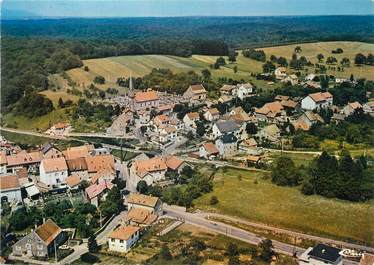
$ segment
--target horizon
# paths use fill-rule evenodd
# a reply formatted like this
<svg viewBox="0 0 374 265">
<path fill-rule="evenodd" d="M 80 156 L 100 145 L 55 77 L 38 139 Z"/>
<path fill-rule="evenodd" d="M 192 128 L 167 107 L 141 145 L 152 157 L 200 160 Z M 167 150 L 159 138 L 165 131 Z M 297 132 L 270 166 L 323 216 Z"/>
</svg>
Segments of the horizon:
<svg viewBox="0 0 374 265">
<path fill-rule="evenodd" d="M 314 16 L 325 16 L 374 15 L 374 0 L 358 0 L 354 1 L 346 0 L 316 0 L 312 3 L 307 0 L 234 0 L 230 1 L 222 0 L 215 1 L 211 0 L 141 0 L 137 1 L 131 0 L 118 1 L 118 0 L 103 1 L 99 0 L 87 1 L 63 0 L 51 1 L 33 0 L 3 0 L 1 14 L 2 19 L 22 19 L 29 18 L 44 19 L 71 18 L 134 18 L 151 17 L 155 18 L 196 17 L 291 17 Z"/>
</svg>

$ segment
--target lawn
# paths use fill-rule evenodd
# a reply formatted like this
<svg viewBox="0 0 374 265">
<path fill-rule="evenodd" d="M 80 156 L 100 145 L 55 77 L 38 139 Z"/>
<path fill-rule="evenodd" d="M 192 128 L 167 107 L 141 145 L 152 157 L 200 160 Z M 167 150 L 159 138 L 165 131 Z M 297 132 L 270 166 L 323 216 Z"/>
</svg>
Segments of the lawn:
<svg viewBox="0 0 374 265">
<path fill-rule="evenodd" d="M 281 187 L 275 185 L 270 182 L 265 173 L 244 171 L 233 169 L 229 169 L 224 173 L 221 172 L 216 174 L 214 182 L 214 191 L 201 197 L 195 201 L 196 208 L 223 213 L 225 214 L 239 217 L 253 221 L 312 234 L 321 235 L 352 241 L 362 242 L 374 245 L 374 202 L 358 203 L 354 203 L 333 199 L 328 199 L 318 196 L 303 196 L 297 188 Z M 212 195 L 217 196 L 219 203 L 215 206 L 210 206 L 209 202 Z M 243 176 L 240 181 L 239 175 Z"/>
<path fill-rule="evenodd" d="M 275 160 L 277 158 L 282 155 L 291 159 L 292 159 L 296 166 L 302 166 L 300 165 L 308 166 L 310 162 L 312 162 L 313 159 L 316 158 L 316 155 L 312 154 L 308 154 L 292 153 L 270 152 L 272 153 L 268 153 L 265 158 L 265 161 Z"/>
</svg>

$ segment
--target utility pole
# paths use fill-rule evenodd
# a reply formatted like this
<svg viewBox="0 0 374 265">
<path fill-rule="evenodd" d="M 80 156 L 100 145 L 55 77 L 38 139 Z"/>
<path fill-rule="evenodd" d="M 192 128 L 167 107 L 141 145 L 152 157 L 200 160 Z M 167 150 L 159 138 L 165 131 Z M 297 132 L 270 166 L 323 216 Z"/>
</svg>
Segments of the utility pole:
<svg viewBox="0 0 374 265">
<path fill-rule="evenodd" d="M 121 138 L 120 143 L 120 154 L 121 158 L 120 156 L 121 161 L 121 165 L 123 162 L 123 150 L 122 146 L 123 142 L 123 138 Z"/>
<path fill-rule="evenodd" d="M 55 258 L 55 259 L 56 264 L 58 260 L 57 259 L 57 254 L 56 241 L 56 237 L 54 240 L 54 244 Z"/>
</svg>

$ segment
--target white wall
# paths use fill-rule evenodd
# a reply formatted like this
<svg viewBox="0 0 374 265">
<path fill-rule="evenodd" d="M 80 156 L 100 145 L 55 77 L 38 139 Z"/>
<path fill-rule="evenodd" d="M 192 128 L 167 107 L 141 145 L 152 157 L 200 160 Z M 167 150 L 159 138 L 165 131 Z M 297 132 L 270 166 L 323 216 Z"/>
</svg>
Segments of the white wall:
<svg viewBox="0 0 374 265">
<path fill-rule="evenodd" d="M 124 240 L 114 239 L 109 238 L 108 241 L 109 249 L 110 251 L 121 252 L 128 252 L 132 246 L 136 243 L 139 238 L 139 231 L 138 231 L 132 236 L 134 237 L 127 240 L 128 241 Z"/>
<path fill-rule="evenodd" d="M 45 172 L 43 165 L 43 163 L 41 163 L 40 168 L 40 181 L 48 185 L 48 186 L 55 185 L 63 183 L 64 185 L 66 182 L 66 178 L 68 177 L 68 173 L 67 170 L 52 172 Z"/>
<path fill-rule="evenodd" d="M 0 195 L 1 199 L 2 197 L 6 197 L 8 198 L 8 202 L 18 202 L 22 201 L 22 197 L 20 188 L 16 189 L 6 190 L 1 190 Z"/>
</svg>

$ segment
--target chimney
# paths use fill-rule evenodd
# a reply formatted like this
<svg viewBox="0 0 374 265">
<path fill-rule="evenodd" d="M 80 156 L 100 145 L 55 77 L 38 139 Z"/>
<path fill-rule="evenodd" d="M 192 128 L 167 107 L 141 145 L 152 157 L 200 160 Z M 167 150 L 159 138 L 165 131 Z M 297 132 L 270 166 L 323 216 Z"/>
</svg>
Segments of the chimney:
<svg viewBox="0 0 374 265">
<path fill-rule="evenodd" d="M 43 225 L 45 222 L 45 217 L 43 217 Z"/>
</svg>

